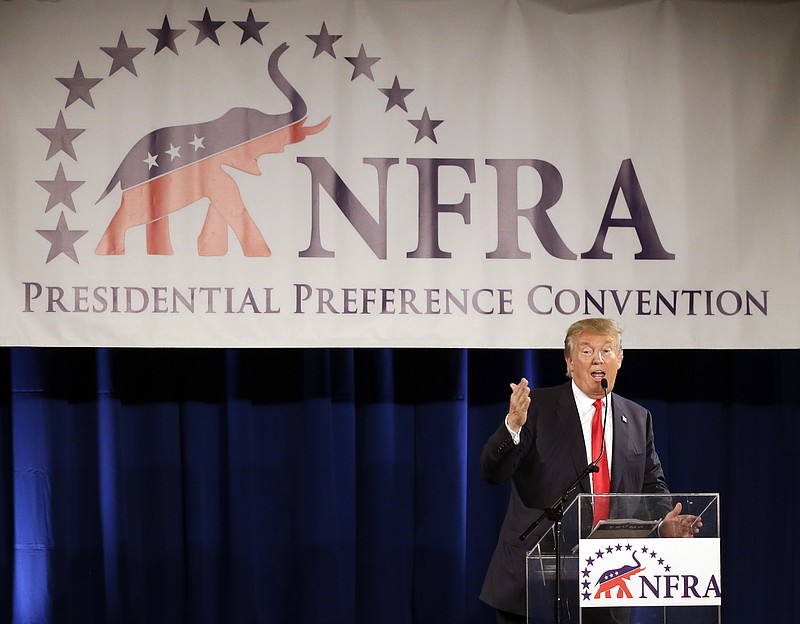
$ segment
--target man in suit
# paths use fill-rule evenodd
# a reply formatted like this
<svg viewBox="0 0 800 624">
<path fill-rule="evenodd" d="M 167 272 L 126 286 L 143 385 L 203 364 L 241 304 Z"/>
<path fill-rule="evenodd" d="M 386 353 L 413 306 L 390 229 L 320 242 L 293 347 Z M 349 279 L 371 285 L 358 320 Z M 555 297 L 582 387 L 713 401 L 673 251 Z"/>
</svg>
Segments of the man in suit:
<svg viewBox="0 0 800 624">
<path fill-rule="evenodd" d="M 481 476 L 490 483 L 502 483 L 511 480 L 511 497 L 496 547 L 486 575 L 480 598 L 496 609 L 498 624 L 526 621 L 526 553 L 552 525 L 545 521 L 522 542 L 519 536 L 577 479 L 588 463 L 596 459 L 592 452 L 591 429 L 597 399 L 604 400 L 603 410 L 607 409 L 604 453 L 609 465 L 611 493 L 669 493 L 660 462 L 654 446 L 652 415 L 644 407 L 612 393 L 623 359 L 620 326 L 611 319 L 584 319 L 573 324 L 567 331 L 564 350 L 568 382 L 556 387 L 530 390 L 526 379 L 510 384 L 512 390 L 506 419 L 489 439 L 483 449 L 480 460 Z M 680 503 L 664 516 L 658 532 L 663 537 L 690 537 L 703 525 L 697 517 L 680 514 Z M 613 622 L 620 618 L 588 608 L 585 615 L 601 621 Z M 587 493 L 594 491 L 591 480 L 587 476 L 577 490 Z"/>
</svg>

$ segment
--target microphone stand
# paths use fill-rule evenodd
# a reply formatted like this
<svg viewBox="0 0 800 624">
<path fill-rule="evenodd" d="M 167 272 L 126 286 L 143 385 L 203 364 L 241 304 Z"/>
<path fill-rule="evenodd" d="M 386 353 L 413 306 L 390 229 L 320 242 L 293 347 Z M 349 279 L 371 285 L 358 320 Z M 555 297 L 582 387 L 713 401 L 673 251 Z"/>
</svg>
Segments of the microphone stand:
<svg viewBox="0 0 800 624">
<path fill-rule="evenodd" d="M 556 576 L 555 582 L 556 586 L 556 593 L 554 605 L 556 624 L 560 624 L 562 612 L 561 603 L 561 541 L 564 504 L 572 491 L 579 485 L 582 480 L 600 469 L 594 461 L 587 466 L 573 483 L 548 507 L 542 513 L 518 538 L 523 541 L 546 519 L 551 520 L 554 524 L 555 552 Z"/>
<path fill-rule="evenodd" d="M 554 604 L 556 624 L 560 624 L 562 620 L 561 595 L 561 542 L 563 511 L 564 504 L 568 496 L 580 483 L 583 479 L 600 470 L 597 465 L 605 451 L 605 427 L 608 410 L 608 382 L 605 377 L 600 380 L 604 396 L 605 415 L 603 419 L 602 445 L 599 456 L 586 467 L 577 478 L 561 495 L 555 502 L 545 509 L 541 515 L 518 537 L 523 542 L 546 518 L 554 522 L 556 578 L 556 594 Z"/>
</svg>

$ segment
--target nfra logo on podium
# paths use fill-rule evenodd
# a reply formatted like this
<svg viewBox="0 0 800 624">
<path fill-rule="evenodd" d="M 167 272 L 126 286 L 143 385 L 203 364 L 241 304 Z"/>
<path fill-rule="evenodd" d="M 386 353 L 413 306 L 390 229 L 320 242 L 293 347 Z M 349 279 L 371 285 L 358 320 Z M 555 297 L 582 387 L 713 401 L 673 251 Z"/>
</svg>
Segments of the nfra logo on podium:
<svg viewBox="0 0 800 624">
<path fill-rule="evenodd" d="M 579 591 L 581 607 L 658 606 L 713 606 L 721 604 L 720 553 L 720 542 L 718 538 L 698 539 L 602 539 L 580 540 Z"/>
</svg>

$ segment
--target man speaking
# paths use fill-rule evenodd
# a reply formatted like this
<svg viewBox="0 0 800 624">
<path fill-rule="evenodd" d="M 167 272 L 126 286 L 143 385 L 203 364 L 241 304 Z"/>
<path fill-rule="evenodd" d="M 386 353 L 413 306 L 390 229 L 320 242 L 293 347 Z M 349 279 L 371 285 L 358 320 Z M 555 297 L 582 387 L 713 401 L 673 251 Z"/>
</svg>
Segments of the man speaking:
<svg viewBox="0 0 800 624">
<path fill-rule="evenodd" d="M 479 598 L 496 609 L 498 624 L 526 621 L 526 554 L 550 527 L 545 522 L 522 541 L 520 536 L 580 475 L 589 463 L 595 461 L 599 469 L 581 483 L 583 493 L 669 493 L 659 458 L 655 450 L 652 417 L 647 409 L 612 392 L 623 360 L 620 326 L 611 319 L 585 319 L 570 325 L 563 343 L 568 381 L 560 386 L 531 390 L 525 377 L 510 386 L 512 390 L 506 419 L 487 441 L 480 458 L 481 476 L 490 483 L 497 484 L 511 480 L 511 497 Z M 691 537 L 703 523 L 695 517 L 682 514 L 678 503 L 663 519 L 658 532 L 663 537 Z M 616 622 L 615 614 L 604 610 L 586 609 L 593 621 Z M 595 504 L 595 520 L 607 516 L 608 511 Z"/>
</svg>

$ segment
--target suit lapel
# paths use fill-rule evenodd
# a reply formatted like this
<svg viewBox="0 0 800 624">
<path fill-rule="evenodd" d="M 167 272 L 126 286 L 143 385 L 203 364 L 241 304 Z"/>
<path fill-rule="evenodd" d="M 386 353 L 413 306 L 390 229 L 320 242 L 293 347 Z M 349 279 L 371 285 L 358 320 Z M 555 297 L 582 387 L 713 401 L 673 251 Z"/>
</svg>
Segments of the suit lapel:
<svg viewBox="0 0 800 624">
<path fill-rule="evenodd" d="M 622 480 L 622 475 L 624 475 L 627 467 L 627 454 L 629 430 L 628 425 L 629 415 L 625 414 L 620 404 L 612 394 L 612 410 L 614 422 L 612 467 L 611 468 L 611 492 L 619 492 Z"/>
<path fill-rule="evenodd" d="M 576 477 L 587 467 L 586 449 L 580 419 L 572 390 L 571 381 L 563 385 L 556 409 L 561 428 L 565 433 L 569 451 Z M 584 479 L 581 483 L 581 489 L 585 492 L 590 492 L 588 479 Z"/>
</svg>

